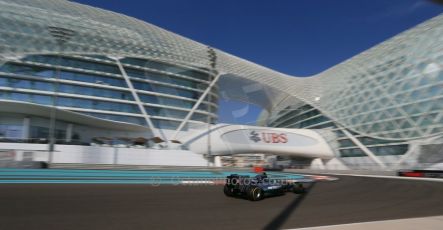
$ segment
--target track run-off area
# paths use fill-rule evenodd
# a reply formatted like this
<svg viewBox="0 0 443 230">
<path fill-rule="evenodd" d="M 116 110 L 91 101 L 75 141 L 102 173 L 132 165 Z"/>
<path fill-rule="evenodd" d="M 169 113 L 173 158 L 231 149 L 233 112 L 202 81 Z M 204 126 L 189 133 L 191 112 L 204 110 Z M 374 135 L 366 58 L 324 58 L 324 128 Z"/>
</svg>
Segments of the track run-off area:
<svg viewBox="0 0 443 230">
<path fill-rule="evenodd" d="M 37 170 L 25 175 L 18 175 L 19 170 L 2 169 L 0 173 L 0 229 L 185 229 L 273 229 L 307 227 L 395 219 L 443 215 L 443 183 L 437 182 L 399 179 L 338 176 L 338 180 L 326 181 L 322 180 L 311 184 L 306 194 L 298 195 L 289 192 L 285 196 L 272 197 L 256 202 L 238 198 L 227 197 L 223 194 L 222 186 L 217 183 L 212 184 L 162 183 L 157 178 L 154 184 L 145 178 L 154 175 L 159 178 L 166 178 L 163 173 L 181 177 L 183 172 L 89 170 Z M 184 181 L 211 177 L 219 179 L 234 172 L 199 172 L 189 171 Z M 297 179 L 314 178 L 306 175 L 276 172 L 274 176 Z M 243 175 L 250 172 L 236 172 Z M 83 174 L 82 177 L 71 173 Z M 267 174 L 272 176 L 274 172 Z"/>
</svg>

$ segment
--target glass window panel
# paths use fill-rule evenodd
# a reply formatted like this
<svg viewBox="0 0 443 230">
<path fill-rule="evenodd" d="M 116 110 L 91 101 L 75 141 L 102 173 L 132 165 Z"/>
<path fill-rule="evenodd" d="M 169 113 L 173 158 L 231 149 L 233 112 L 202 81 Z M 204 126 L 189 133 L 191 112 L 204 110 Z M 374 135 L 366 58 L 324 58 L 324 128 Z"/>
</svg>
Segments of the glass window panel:
<svg viewBox="0 0 443 230">
<path fill-rule="evenodd" d="M 0 124 L 0 136 L 1 138 L 14 139 L 21 139 L 22 137 L 23 130 L 23 126 L 21 125 L 1 124 Z"/>
<path fill-rule="evenodd" d="M 25 61 L 29 61 L 42 63 L 47 64 L 58 65 L 76 68 L 97 71 L 106 72 L 116 74 L 120 74 L 119 68 L 115 65 L 111 65 L 92 61 L 82 60 L 74 58 L 68 57 L 61 57 L 50 55 L 29 55 L 22 59 Z"/>
<path fill-rule="evenodd" d="M 34 81 L 34 86 L 33 88 L 37 90 L 48 91 L 52 91 L 54 90 L 53 85 L 53 83 L 37 81 Z"/>
<path fill-rule="evenodd" d="M 408 145 L 397 145 L 393 146 L 389 146 L 371 147 L 367 148 L 376 155 L 378 156 L 395 155 L 403 155 L 408 149 Z"/>
<path fill-rule="evenodd" d="M 191 118 L 191 120 L 199 121 L 207 123 L 205 122 L 208 122 L 208 116 L 204 114 L 198 113 L 194 113 Z"/>
<path fill-rule="evenodd" d="M 60 71 L 60 78 L 63 79 L 77 81 L 94 83 L 96 84 L 109 85 L 123 87 L 127 87 L 126 82 L 122 79 L 97 75 L 80 73 L 68 71 Z"/>
<path fill-rule="evenodd" d="M 0 77 L 0 86 L 7 86 L 8 82 L 6 78 L 2 77 Z"/>
<path fill-rule="evenodd" d="M 139 117 L 125 116 L 109 114 L 105 114 L 88 112 L 80 112 L 83 114 L 96 117 L 98 118 L 116 121 L 123 122 L 131 123 L 145 126 L 146 124 L 146 122 L 144 118 Z"/>
<path fill-rule="evenodd" d="M 174 121 L 162 120 L 156 119 L 152 119 L 152 121 L 155 127 L 165 129 L 176 129 L 180 124 L 180 122 Z M 185 127 L 183 129 L 185 132 L 188 128 L 188 126 L 186 124 Z"/>
<path fill-rule="evenodd" d="M 11 93 L 10 96 L 11 96 L 11 100 L 23 101 L 27 102 L 31 102 L 31 99 L 29 94 L 19 93 Z"/>
<path fill-rule="evenodd" d="M 340 147 L 351 147 L 356 145 L 351 141 L 352 140 L 347 139 L 342 139 L 344 140 L 339 140 Z"/>
<path fill-rule="evenodd" d="M 52 98 L 51 96 L 37 95 L 33 94 L 35 95 L 32 95 L 32 102 L 37 104 L 52 105 Z"/>
<path fill-rule="evenodd" d="M 91 87 L 81 86 L 72 85 L 64 84 L 60 84 L 59 87 L 59 92 L 75 94 L 86 95 L 101 97 L 120 99 L 127 100 L 133 100 L 133 99 L 132 95 L 128 92 L 114 90 L 108 89 L 103 89 Z"/>
<path fill-rule="evenodd" d="M 170 109 L 161 108 L 153 107 L 145 107 L 147 111 L 148 114 L 154 116 L 162 116 L 166 117 L 177 118 L 181 119 L 185 117 L 186 116 L 188 112 L 186 111 L 182 111 Z"/>
</svg>

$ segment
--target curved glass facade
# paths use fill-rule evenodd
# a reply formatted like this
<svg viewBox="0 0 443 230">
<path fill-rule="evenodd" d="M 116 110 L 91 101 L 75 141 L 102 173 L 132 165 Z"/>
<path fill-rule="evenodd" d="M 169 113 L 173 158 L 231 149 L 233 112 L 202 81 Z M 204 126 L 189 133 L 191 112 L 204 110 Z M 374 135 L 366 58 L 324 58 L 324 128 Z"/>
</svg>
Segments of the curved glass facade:
<svg viewBox="0 0 443 230">
<path fill-rule="evenodd" d="M 175 129 L 186 116 L 207 87 L 214 74 L 208 71 L 169 64 L 151 60 L 136 58 L 122 58 L 120 61 L 134 88 L 134 92 L 129 88 L 115 60 L 102 56 L 86 56 L 74 55 L 70 56 L 56 55 L 28 55 L 28 56 L 7 62 L 0 67 L 0 99 L 28 102 L 48 106 L 55 105 L 59 108 L 100 118 L 142 125 L 147 125 L 133 94 L 137 94 L 146 112 L 150 117 L 156 128 Z M 214 123 L 217 119 L 218 102 L 217 86 L 210 93 L 211 101 L 203 100 L 191 118 L 189 122 L 209 122 Z"/>
<path fill-rule="evenodd" d="M 297 107 L 288 106 L 277 115 L 273 119 L 269 121 L 268 125 L 272 127 L 307 129 L 321 129 L 326 130 L 334 134 L 328 141 L 336 154 L 340 157 L 366 157 L 367 155 L 356 142 L 363 145 L 376 156 L 404 155 L 407 152 L 409 145 L 406 141 L 401 141 L 385 140 L 366 136 L 354 132 L 341 126 L 329 118 L 325 116 L 317 109 L 307 104 Z M 349 137 L 348 135 L 352 135 L 355 139 Z M 345 133 L 342 131 L 344 130 L 348 131 Z"/>
</svg>

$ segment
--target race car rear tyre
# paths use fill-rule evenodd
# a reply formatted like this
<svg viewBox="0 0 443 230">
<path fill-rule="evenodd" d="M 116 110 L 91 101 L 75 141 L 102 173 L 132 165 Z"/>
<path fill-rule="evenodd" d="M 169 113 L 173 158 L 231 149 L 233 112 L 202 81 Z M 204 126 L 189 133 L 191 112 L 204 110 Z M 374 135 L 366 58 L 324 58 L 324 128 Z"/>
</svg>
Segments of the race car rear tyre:
<svg viewBox="0 0 443 230">
<path fill-rule="evenodd" d="M 297 194 L 302 194 L 306 192 L 306 190 L 302 183 L 298 183 L 294 184 L 292 191 Z"/>
<path fill-rule="evenodd" d="M 258 201 L 263 199 L 264 198 L 264 194 L 261 188 L 257 187 L 252 187 L 249 191 L 249 199 L 252 201 Z"/>
<path fill-rule="evenodd" d="M 230 186 L 225 185 L 223 190 L 225 195 L 230 197 L 234 196 L 233 189 L 231 188 L 228 187 Z"/>
</svg>

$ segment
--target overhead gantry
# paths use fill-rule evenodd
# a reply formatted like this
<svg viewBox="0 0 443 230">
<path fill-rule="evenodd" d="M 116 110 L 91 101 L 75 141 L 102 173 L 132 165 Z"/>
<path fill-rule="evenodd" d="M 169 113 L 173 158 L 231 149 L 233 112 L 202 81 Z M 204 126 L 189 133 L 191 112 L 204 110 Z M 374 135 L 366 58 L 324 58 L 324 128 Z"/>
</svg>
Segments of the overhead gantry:
<svg viewBox="0 0 443 230">
<path fill-rule="evenodd" d="M 196 153 L 213 156 L 228 155 L 246 153 L 267 153 L 271 154 L 293 156 L 309 158 L 318 158 L 327 160 L 335 157 L 331 149 L 324 138 L 320 134 L 313 130 L 303 129 L 272 128 L 255 126 L 237 125 L 220 124 L 212 126 L 209 130 L 202 130 L 191 135 L 186 136 L 179 139 L 183 146 Z"/>
</svg>

